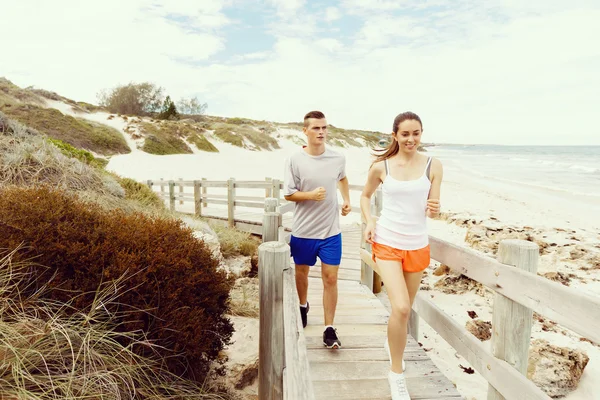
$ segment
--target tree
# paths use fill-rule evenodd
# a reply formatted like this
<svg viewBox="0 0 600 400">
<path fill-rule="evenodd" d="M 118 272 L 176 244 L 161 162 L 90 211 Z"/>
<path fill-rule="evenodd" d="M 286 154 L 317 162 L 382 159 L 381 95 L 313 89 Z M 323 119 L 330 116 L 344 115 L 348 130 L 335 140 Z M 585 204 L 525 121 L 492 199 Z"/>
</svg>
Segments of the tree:
<svg viewBox="0 0 600 400">
<path fill-rule="evenodd" d="M 149 82 L 138 83 L 130 83 L 126 85 L 121 85 L 108 91 L 104 90 L 98 94 L 99 104 L 114 113 L 143 116 L 159 111 L 163 102 L 163 88 Z"/>
<path fill-rule="evenodd" d="M 167 96 L 164 101 L 161 113 L 159 114 L 158 118 L 167 120 L 170 119 L 177 119 L 179 115 L 179 114 L 176 107 L 174 102 L 171 100 L 170 96 Z"/>
<path fill-rule="evenodd" d="M 194 115 L 202 115 L 206 111 L 207 105 L 206 103 L 200 103 L 197 97 L 189 98 L 190 99 L 182 98 L 180 99 L 177 105 L 178 109 L 181 114 Z"/>
</svg>

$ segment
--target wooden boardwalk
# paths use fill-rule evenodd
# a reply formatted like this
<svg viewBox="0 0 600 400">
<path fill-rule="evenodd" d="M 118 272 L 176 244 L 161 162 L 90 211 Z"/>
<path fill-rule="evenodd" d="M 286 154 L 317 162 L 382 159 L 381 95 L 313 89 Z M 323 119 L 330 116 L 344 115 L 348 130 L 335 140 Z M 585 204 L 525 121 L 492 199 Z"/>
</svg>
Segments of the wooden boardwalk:
<svg viewBox="0 0 600 400">
<path fill-rule="evenodd" d="M 312 268 L 309 277 L 308 299 L 310 306 L 308 317 L 308 324 L 304 331 L 307 343 L 311 377 L 313 382 L 316 399 L 391 399 L 387 377 L 390 367 L 389 359 L 384 347 L 387 334 L 387 322 L 389 313 L 377 297 L 360 283 L 360 229 L 356 226 L 344 226 L 342 234 L 343 240 L 343 257 L 339 272 L 338 293 L 338 305 L 336 310 L 335 325 L 342 344 L 342 349 L 332 350 L 323 347 L 322 336 L 324 327 L 322 298 L 323 288 L 321 277 L 321 269 L 318 265 Z M 407 384 L 412 399 L 458 399 L 462 398 L 454 386 L 437 368 L 423 349 L 410 336 L 405 355 Z"/>
<path fill-rule="evenodd" d="M 342 349 L 332 350 L 323 347 L 322 336 L 324 328 L 322 296 L 323 288 L 319 263 L 310 270 L 309 277 L 308 300 L 310 304 L 310 310 L 308 314 L 308 324 L 304 331 L 307 343 L 310 371 L 316 398 L 332 400 L 351 399 L 367 399 L 372 400 L 391 399 L 387 377 L 390 367 L 388 355 L 384 348 L 387 332 L 388 311 L 378 298 L 366 287 L 360 284 L 361 259 L 359 254 L 361 233 L 359 224 L 342 226 L 343 255 L 338 276 L 338 302 L 334 324 L 342 344 Z M 412 399 L 462 399 L 455 387 L 435 365 L 426 353 L 410 335 L 405 354 L 407 384 Z M 262 222 L 262 214 L 250 211 L 246 212 L 236 210 L 236 221 Z M 214 207 L 205 209 L 206 215 L 226 219 L 228 210 Z M 291 213 L 284 215 L 283 225 L 289 227 L 291 223 Z"/>
</svg>

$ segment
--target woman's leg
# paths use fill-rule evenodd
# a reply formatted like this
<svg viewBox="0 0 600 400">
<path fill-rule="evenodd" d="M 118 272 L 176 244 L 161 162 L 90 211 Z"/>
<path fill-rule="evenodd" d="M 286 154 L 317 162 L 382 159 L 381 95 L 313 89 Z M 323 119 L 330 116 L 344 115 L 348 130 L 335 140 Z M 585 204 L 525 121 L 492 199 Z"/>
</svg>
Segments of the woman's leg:
<svg viewBox="0 0 600 400">
<path fill-rule="evenodd" d="M 410 301 L 409 294 L 402 270 L 402 265 L 400 261 L 384 260 L 377 260 L 378 269 L 384 282 L 392 310 L 388 323 L 388 340 L 392 362 L 391 370 L 396 373 L 403 373 L 402 361 L 407 339 L 407 325 L 410 312 Z"/>
<path fill-rule="evenodd" d="M 419 272 L 404 272 L 403 274 L 406 284 L 409 296 L 411 309 L 414 302 L 414 300 L 418 291 L 419 290 L 423 274 L 423 270 Z"/>
</svg>

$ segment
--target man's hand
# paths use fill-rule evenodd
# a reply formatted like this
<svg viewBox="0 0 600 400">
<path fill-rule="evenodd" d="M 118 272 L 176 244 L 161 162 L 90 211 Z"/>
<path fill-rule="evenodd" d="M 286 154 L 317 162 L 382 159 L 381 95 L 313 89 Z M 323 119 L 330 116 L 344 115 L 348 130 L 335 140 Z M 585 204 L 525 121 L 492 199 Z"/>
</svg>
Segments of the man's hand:
<svg viewBox="0 0 600 400">
<path fill-rule="evenodd" d="M 352 208 L 349 202 L 344 200 L 341 211 L 341 215 L 344 216 L 348 215 L 351 211 Z"/>
<path fill-rule="evenodd" d="M 326 192 L 325 188 L 321 187 L 319 187 L 311 191 L 312 197 L 311 199 L 315 201 L 321 201 L 325 200 L 326 196 Z"/>
<path fill-rule="evenodd" d="M 439 199 L 428 199 L 427 202 L 426 213 L 428 217 L 433 218 L 437 217 L 439 215 L 440 209 L 440 203 Z"/>
</svg>

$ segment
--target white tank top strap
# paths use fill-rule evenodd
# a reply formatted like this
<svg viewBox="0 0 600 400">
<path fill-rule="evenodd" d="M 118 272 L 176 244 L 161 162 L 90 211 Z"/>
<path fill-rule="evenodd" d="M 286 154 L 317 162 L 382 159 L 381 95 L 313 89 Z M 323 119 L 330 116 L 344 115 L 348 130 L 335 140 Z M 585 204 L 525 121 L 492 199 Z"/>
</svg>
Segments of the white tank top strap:
<svg viewBox="0 0 600 400">
<path fill-rule="evenodd" d="M 389 172 L 388 159 L 385 159 L 384 162 L 386 174 L 386 176 L 389 175 Z"/>
<path fill-rule="evenodd" d="M 428 160 L 426 166 L 425 174 L 428 180 L 430 180 L 430 170 L 432 157 L 428 157 Z"/>
</svg>

